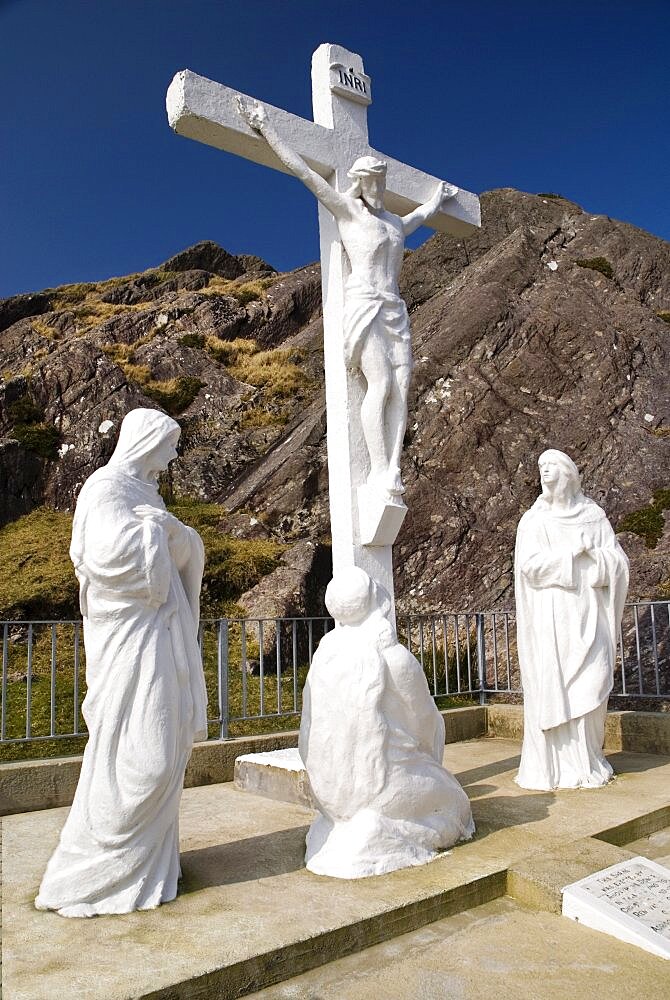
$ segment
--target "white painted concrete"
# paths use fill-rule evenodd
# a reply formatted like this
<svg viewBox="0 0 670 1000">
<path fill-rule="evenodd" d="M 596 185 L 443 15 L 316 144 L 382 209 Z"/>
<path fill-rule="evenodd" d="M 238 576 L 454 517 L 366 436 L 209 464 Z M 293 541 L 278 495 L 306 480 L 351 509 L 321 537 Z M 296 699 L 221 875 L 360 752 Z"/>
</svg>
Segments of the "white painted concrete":
<svg viewBox="0 0 670 1000">
<path fill-rule="evenodd" d="M 670 959 L 670 869 L 644 857 L 638 856 L 589 876 L 564 888 L 562 911 L 565 916 L 664 958 Z"/>
<path fill-rule="evenodd" d="M 481 224 L 478 197 L 378 152 L 368 143 L 367 110 L 373 88 L 360 56 L 334 44 L 323 44 L 314 53 L 312 67 L 314 122 L 309 122 L 186 71 L 176 75 L 167 94 L 169 124 L 179 133 L 277 169 L 296 174 L 319 198 L 324 325 L 331 524 L 334 570 L 359 565 L 392 596 L 389 617 L 393 620 L 393 579 L 391 547 L 404 517 L 399 456 L 406 417 L 406 403 L 410 364 L 409 321 L 396 289 L 405 234 L 423 222 L 437 230 L 459 236 L 467 235 Z M 365 157 L 385 162 L 383 203 L 375 216 L 368 193 L 348 199 L 351 211 L 339 211 L 352 184 L 351 165 Z M 372 357 L 373 326 L 385 331 L 387 349 Z M 380 403 L 368 389 L 388 380 L 390 391 Z M 364 344 L 360 357 L 348 356 L 347 336 Z M 381 265 L 373 264 L 373 247 L 388 246 Z M 345 306 L 356 303 L 355 318 L 345 318 Z M 362 486 L 373 487 L 377 495 L 368 502 L 368 492 L 357 493 Z M 370 189 L 371 181 L 362 177 L 359 184 Z M 391 357 L 388 341 L 396 338 Z"/>
</svg>

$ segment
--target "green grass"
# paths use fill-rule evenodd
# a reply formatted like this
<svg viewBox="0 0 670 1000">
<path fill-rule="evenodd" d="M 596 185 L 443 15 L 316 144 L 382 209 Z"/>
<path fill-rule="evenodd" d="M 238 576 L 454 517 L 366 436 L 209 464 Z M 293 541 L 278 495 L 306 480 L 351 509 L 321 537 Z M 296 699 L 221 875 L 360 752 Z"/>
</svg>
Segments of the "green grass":
<svg viewBox="0 0 670 1000">
<path fill-rule="evenodd" d="M 69 556 L 72 514 L 40 508 L 0 528 L 0 619 L 53 619 L 78 617 L 78 586 Z"/>
<path fill-rule="evenodd" d="M 204 542 L 206 553 L 206 563 L 201 596 L 202 617 L 216 617 L 237 613 L 233 606 L 241 594 L 252 587 L 276 568 L 286 547 L 272 540 L 258 539 L 244 540 L 225 535 L 221 531 L 221 525 L 225 516 L 225 509 L 218 504 L 204 504 L 182 499 L 168 505 L 171 512 L 182 521 L 197 530 Z"/>
<path fill-rule="evenodd" d="M 73 514 L 40 508 L 0 528 L 0 620 L 50 620 L 79 618 L 78 587 L 69 556 Z M 235 538 L 221 532 L 226 510 L 219 505 L 180 500 L 169 507 L 178 518 L 198 531 L 205 545 L 206 560 L 202 594 L 203 618 L 239 614 L 237 599 L 276 567 L 286 547 L 272 540 Z"/>
<path fill-rule="evenodd" d="M 66 309 L 74 305 L 85 301 L 90 294 L 97 292 L 98 286 L 94 283 L 77 283 L 69 285 L 62 286 L 53 294 L 53 309 L 56 310 Z"/>
<path fill-rule="evenodd" d="M 200 290 L 200 294 L 233 297 L 240 305 L 244 306 L 253 301 L 263 301 L 266 297 L 266 291 L 274 282 L 275 278 L 264 278 L 240 283 L 237 279 L 227 279 L 220 276 L 215 276 L 210 279 L 206 288 Z"/>
<path fill-rule="evenodd" d="M 78 586 L 69 557 L 72 515 L 41 508 L 0 529 L 0 620 L 53 620 L 78 618 Z M 170 507 L 174 514 L 200 532 L 207 553 L 202 593 L 202 617 L 237 616 L 244 612 L 237 602 L 238 597 L 276 567 L 285 547 L 273 541 L 240 539 L 227 536 L 220 530 L 226 512 L 221 506 L 181 500 Z M 9 629 L 7 673 L 7 738 L 25 736 L 28 663 L 26 637 L 27 626 Z M 50 731 L 50 703 L 51 627 L 36 625 L 34 633 L 31 710 L 33 735 L 46 736 Z M 57 732 L 72 732 L 73 724 L 74 659 L 72 626 L 56 625 Z M 0 751 L 3 760 L 81 753 L 82 741 L 67 739 L 4 746 Z M 242 694 L 241 653 L 241 626 L 231 626 L 230 641 L 231 671 L 231 714 L 240 714 Z M 206 634 L 204 657 L 211 706 L 216 706 L 216 644 L 211 628 Z M 246 677 L 249 699 L 247 714 L 256 714 L 260 705 L 259 679 Z M 249 732 L 272 731 L 272 726 L 285 726 L 282 721 L 243 723 Z M 247 658 L 258 657 L 258 644 L 250 628 L 247 645 Z M 85 654 L 81 644 L 80 702 L 85 692 L 84 674 Z M 276 712 L 276 695 L 269 694 L 266 710 Z M 284 681 L 281 706 L 287 707 L 289 681 Z"/>
<path fill-rule="evenodd" d="M 31 326 L 34 333 L 49 340 L 59 340 L 61 335 L 57 328 L 53 327 L 39 319 L 31 318 Z"/>
<path fill-rule="evenodd" d="M 287 408 L 281 408 L 277 410 L 263 409 L 256 407 L 243 411 L 239 419 L 239 430 L 254 430 L 269 427 L 281 427 L 287 424 L 291 411 Z"/>
<path fill-rule="evenodd" d="M 617 528 L 618 532 L 628 531 L 636 534 L 643 539 L 647 548 L 655 548 L 663 535 L 664 527 L 663 510 L 670 510 L 670 489 L 659 489 L 654 492 L 652 500 L 648 506 L 629 513 L 620 521 Z"/>
<path fill-rule="evenodd" d="M 614 275 L 614 270 L 610 261 L 602 256 L 588 259 L 578 259 L 574 262 L 580 267 L 597 271 L 609 279 L 612 279 Z"/>
</svg>

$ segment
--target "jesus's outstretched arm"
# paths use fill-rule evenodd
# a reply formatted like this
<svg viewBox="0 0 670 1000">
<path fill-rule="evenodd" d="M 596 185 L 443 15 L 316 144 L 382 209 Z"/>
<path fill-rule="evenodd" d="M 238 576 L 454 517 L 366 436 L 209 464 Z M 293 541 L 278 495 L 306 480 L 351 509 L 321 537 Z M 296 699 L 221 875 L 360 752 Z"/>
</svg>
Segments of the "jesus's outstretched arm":
<svg viewBox="0 0 670 1000">
<path fill-rule="evenodd" d="M 431 199 L 427 202 L 417 208 L 412 212 L 402 218 L 403 230 L 405 236 L 409 235 L 426 222 L 429 218 L 437 213 L 442 206 L 443 202 L 449 198 L 454 197 L 458 192 L 458 187 L 442 181 L 437 187 Z"/>
<path fill-rule="evenodd" d="M 271 124 L 264 106 L 258 102 L 251 103 L 238 97 L 237 104 L 240 114 L 253 130 L 263 137 L 281 161 L 315 196 L 337 219 L 350 213 L 349 199 L 338 192 L 318 174 L 308 166 L 304 159 L 281 138 Z"/>
</svg>

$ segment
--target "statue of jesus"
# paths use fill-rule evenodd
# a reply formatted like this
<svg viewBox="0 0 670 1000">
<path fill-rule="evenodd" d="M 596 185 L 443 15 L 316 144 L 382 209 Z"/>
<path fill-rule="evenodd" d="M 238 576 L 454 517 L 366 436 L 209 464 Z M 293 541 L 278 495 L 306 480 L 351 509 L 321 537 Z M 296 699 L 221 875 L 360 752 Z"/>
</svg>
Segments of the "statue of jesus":
<svg viewBox="0 0 670 1000">
<path fill-rule="evenodd" d="M 354 184 L 344 194 L 337 191 L 308 165 L 275 131 L 262 104 L 238 100 L 239 112 L 253 130 L 264 138 L 281 161 L 334 216 L 351 269 L 345 287 L 344 316 L 344 340 L 345 364 L 363 372 L 367 386 L 361 409 L 361 423 L 370 462 L 367 484 L 390 500 L 404 492 L 400 469 L 400 460 L 407 419 L 407 399 L 412 366 L 410 327 L 406 305 L 399 294 L 398 280 L 403 258 L 405 238 L 439 211 L 444 201 L 457 193 L 459 188 L 443 182 L 438 185 L 431 199 L 402 218 L 384 210 L 387 164 L 368 155 L 355 160 L 348 174 Z"/>
</svg>

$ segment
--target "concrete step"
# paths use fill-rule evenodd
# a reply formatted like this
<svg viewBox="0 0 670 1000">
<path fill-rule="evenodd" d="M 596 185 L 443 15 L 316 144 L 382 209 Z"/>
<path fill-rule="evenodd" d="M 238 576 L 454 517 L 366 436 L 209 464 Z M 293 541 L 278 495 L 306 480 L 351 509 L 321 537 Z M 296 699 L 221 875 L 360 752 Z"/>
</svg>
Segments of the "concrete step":
<svg viewBox="0 0 670 1000">
<path fill-rule="evenodd" d="M 234 786 L 240 790 L 279 801 L 293 802 L 309 808 L 316 808 L 315 802 L 307 773 L 297 748 L 241 755 L 235 760 L 234 777 Z"/>
<path fill-rule="evenodd" d="M 336 961 L 251 995 L 248 1000 L 452 1000 L 482 1000 L 489 997 L 513 1000 L 620 1000 L 627 997 L 648 1000 L 667 1000 L 670 990 L 669 962 L 553 913 L 531 911 L 504 897 L 465 912 L 442 919 L 417 930 Z"/>
<path fill-rule="evenodd" d="M 234 769 L 234 783 L 238 789 L 279 801 L 292 802 L 311 808 L 316 807 L 308 776 L 296 745 L 288 749 L 263 749 L 258 752 L 245 752 L 236 758 Z M 486 709 L 480 706 L 442 711 L 445 727 L 445 744 L 481 737 L 485 731 Z"/>
<path fill-rule="evenodd" d="M 76 995 L 79 1000 L 230 998 L 243 996 L 504 895 L 510 869 L 522 871 L 522 863 L 569 845 L 627 824 L 632 836 L 649 836 L 647 816 L 661 817 L 670 800 L 670 758 L 615 753 L 611 763 L 622 776 L 604 789 L 529 794 L 514 784 L 520 745 L 509 741 L 484 739 L 446 746 L 445 763 L 471 796 L 477 836 L 425 866 L 352 882 L 314 876 L 303 868 L 304 837 L 313 813 L 303 806 L 239 792 L 232 783 L 185 789 L 180 816 L 183 878 L 178 899 L 153 911 L 87 920 L 69 920 L 33 909 L 32 901 L 68 810 L 61 808 L 3 818 L 3 987 L 5 1000 L 27 1000 Z M 534 879 L 529 863 L 518 882 Z M 600 854 L 592 859 L 597 868 L 603 862 Z"/>
<path fill-rule="evenodd" d="M 70 805 L 75 791 L 81 767 L 82 756 L 27 761 L 0 762 L 0 816 Z M 296 748 L 298 743 L 298 731 L 291 731 L 233 738 L 220 741 L 211 740 L 195 745 L 185 775 L 185 788 L 231 781 L 234 775 L 234 762 L 240 755 L 266 752 L 282 748 Z M 486 707 L 472 705 L 441 712 L 445 721 L 446 743 L 475 739 L 486 734 Z"/>
</svg>

